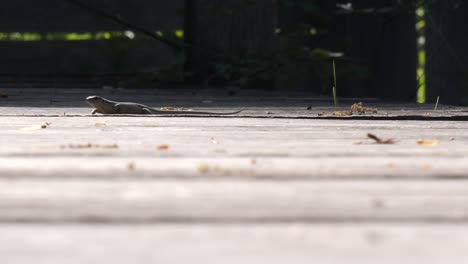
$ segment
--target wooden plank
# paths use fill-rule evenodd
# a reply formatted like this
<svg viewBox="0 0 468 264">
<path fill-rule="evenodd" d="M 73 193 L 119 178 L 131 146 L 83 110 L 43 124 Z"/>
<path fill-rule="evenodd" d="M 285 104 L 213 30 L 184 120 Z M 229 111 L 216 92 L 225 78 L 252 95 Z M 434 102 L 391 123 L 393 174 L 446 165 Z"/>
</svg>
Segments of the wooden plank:
<svg viewBox="0 0 468 264">
<path fill-rule="evenodd" d="M 203 158 L 184 157 L 182 148 L 178 151 L 157 151 L 155 146 L 147 146 L 151 151 L 142 152 L 131 155 L 126 151 L 121 151 L 110 149 L 94 150 L 85 148 L 73 150 L 61 150 L 59 146 L 51 147 L 35 145 L 26 150 L 0 154 L 0 179 L 67 179 L 71 178 L 116 180 L 117 179 L 206 179 L 219 180 L 224 179 L 293 181 L 298 180 L 310 181 L 319 180 L 392 180 L 455 179 L 468 179 L 468 157 L 437 156 L 427 157 L 402 157 L 382 156 L 372 157 L 370 152 L 364 156 L 352 158 L 340 157 L 332 157 L 333 153 L 317 153 L 316 156 L 302 157 L 268 157 L 257 155 L 249 157 L 236 157 L 225 150 L 210 146 Z"/>
<path fill-rule="evenodd" d="M 326 263 L 392 264 L 396 263 L 403 264 L 423 263 L 427 264 L 450 263 L 467 263 L 466 245 L 468 241 L 468 226 L 438 225 L 338 225 L 330 224 L 308 225 L 301 224 L 283 225 L 138 225 L 112 225 L 108 226 L 68 225 L 54 226 L 35 224 L 33 225 L 0 225 L 0 253 L 3 262 L 11 264 L 48 263 L 73 264 L 112 263 L 116 264 L 131 263 L 219 263 L 225 264 L 246 263 L 305 263 Z"/>
<path fill-rule="evenodd" d="M 209 222 L 217 223 L 234 222 L 338 222 L 347 221 L 450 222 L 468 222 L 468 185 L 466 181 L 322 181 L 315 182 L 297 181 L 292 182 L 223 180 L 174 181 L 170 180 L 153 181 L 131 180 L 95 180 L 66 179 L 62 180 L 21 180 L 17 181 L 5 180 L 0 181 L 0 222 L 35 222 L 39 221 L 52 222 Z"/>
</svg>

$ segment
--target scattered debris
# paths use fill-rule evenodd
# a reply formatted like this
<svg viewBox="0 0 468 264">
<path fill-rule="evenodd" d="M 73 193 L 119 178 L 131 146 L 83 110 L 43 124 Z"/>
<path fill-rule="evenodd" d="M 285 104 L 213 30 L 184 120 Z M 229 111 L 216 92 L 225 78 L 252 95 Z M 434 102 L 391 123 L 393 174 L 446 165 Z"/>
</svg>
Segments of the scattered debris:
<svg viewBox="0 0 468 264">
<path fill-rule="evenodd" d="M 353 141 L 352 144 L 355 145 L 361 145 L 364 143 L 361 141 Z"/>
<path fill-rule="evenodd" d="M 165 144 L 163 145 L 161 145 L 157 146 L 157 149 L 160 150 L 168 150 L 169 149 L 169 145 Z"/>
<path fill-rule="evenodd" d="M 198 167 L 198 171 L 203 174 L 207 174 L 210 170 L 210 166 L 206 164 L 200 164 Z"/>
<path fill-rule="evenodd" d="M 435 146 L 439 145 L 440 142 L 437 140 L 418 140 L 417 143 L 418 145 L 425 146 Z"/>
<path fill-rule="evenodd" d="M 19 128 L 18 130 L 21 131 L 35 131 L 44 129 L 48 128 L 51 124 L 52 123 L 45 122 L 41 125 L 35 125 L 35 126 Z"/>
<path fill-rule="evenodd" d="M 105 127 L 106 125 L 106 123 L 104 122 L 96 122 L 95 125 L 97 127 Z"/>
<path fill-rule="evenodd" d="M 353 104 L 351 107 L 351 112 L 353 113 L 364 114 L 369 113 L 374 114 L 378 113 L 378 109 L 374 108 L 372 108 L 364 107 L 362 102 L 358 102 L 360 103 Z"/>
<path fill-rule="evenodd" d="M 335 111 L 334 113 L 333 111 L 333 116 L 337 117 L 341 117 L 352 116 L 353 114 L 353 112 L 351 111 Z"/>
<path fill-rule="evenodd" d="M 235 169 L 225 168 L 218 165 L 211 165 L 204 163 L 200 163 L 197 167 L 198 172 L 202 174 L 208 174 L 214 176 L 221 176 L 219 175 L 226 176 L 254 176 L 256 171 L 252 168 L 246 169 Z"/>
<path fill-rule="evenodd" d="M 127 169 L 130 171 L 134 171 L 136 168 L 136 166 L 134 162 L 129 162 L 127 165 Z"/>
<path fill-rule="evenodd" d="M 308 110 L 312 110 L 312 106 L 308 106 L 307 109 Z"/>
<path fill-rule="evenodd" d="M 270 115 L 272 115 L 274 113 L 270 111 L 266 111 L 265 114 Z"/>
<path fill-rule="evenodd" d="M 368 132 L 367 137 L 373 140 L 378 144 L 394 144 L 396 143 L 394 139 L 382 139 L 375 135 L 373 134 L 369 133 Z"/>
<path fill-rule="evenodd" d="M 319 113 L 317 114 L 319 117 L 324 116 L 327 114 L 324 112 Z"/>
<path fill-rule="evenodd" d="M 431 170 L 432 169 L 432 165 L 428 163 L 426 163 L 422 165 L 422 169 L 427 170 Z"/>
<path fill-rule="evenodd" d="M 63 149 L 116 149 L 120 147 L 116 144 L 109 144 L 105 145 L 88 143 L 86 144 L 75 144 L 61 145 L 60 148 Z"/>
<path fill-rule="evenodd" d="M 450 137 L 450 141 L 455 141 L 455 137 Z"/>
</svg>

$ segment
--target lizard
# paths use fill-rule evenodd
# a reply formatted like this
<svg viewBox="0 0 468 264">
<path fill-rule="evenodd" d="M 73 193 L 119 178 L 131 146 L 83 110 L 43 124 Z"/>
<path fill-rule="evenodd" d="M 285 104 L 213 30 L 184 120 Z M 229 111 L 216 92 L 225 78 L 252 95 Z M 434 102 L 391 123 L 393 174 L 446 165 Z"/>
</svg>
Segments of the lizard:
<svg viewBox="0 0 468 264">
<path fill-rule="evenodd" d="M 92 115 L 97 113 L 109 115 L 116 114 L 139 114 L 146 115 L 144 114 L 155 115 L 233 115 L 241 112 L 243 109 L 237 111 L 231 112 L 220 112 L 196 111 L 192 111 L 162 110 L 158 110 L 145 105 L 136 103 L 128 102 L 117 102 L 106 99 L 99 96 L 94 95 L 86 98 L 86 103 L 93 108 Z"/>
</svg>

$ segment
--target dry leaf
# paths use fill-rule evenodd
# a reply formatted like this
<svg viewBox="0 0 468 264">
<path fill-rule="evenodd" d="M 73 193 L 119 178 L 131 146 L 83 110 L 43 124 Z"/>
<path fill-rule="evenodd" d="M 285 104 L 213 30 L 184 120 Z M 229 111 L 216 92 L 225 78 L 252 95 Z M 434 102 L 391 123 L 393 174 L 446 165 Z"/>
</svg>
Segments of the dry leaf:
<svg viewBox="0 0 468 264">
<path fill-rule="evenodd" d="M 106 123 L 104 122 L 99 122 L 95 123 L 95 126 L 98 127 L 102 127 L 106 126 Z"/>
<path fill-rule="evenodd" d="M 353 112 L 351 111 L 335 111 L 337 112 L 333 112 L 333 116 L 339 117 L 352 116 Z"/>
<path fill-rule="evenodd" d="M 378 144 L 395 144 L 395 140 L 393 139 L 382 139 L 373 134 L 369 133 L 368 133 L 367 137 L 373 140 Z"/>
<path fill-rule="evenodd" d="M 418 140 L 417 143 L 418 145 L 425 146 L 435 146 L 439 145 L 440 142 L 437 140 Z"/>
<path fill-rule="evenodd" d="M 359 114 L 364 114 L 369 113 L 374 114 L 378 113 L 378 109 L 374 108 L 372 108 L 364 107 L 362 102 L 354 104 L 351 106 L 351 110 L 353 113 L 355 112 Z"/>
<path fill-rule="evenodd" d="M 167 145 L 161 145 L 157 146 L 157 149 L 160 150 L 168 150 L 169 148 L 169 146 Z"/>
</svg>

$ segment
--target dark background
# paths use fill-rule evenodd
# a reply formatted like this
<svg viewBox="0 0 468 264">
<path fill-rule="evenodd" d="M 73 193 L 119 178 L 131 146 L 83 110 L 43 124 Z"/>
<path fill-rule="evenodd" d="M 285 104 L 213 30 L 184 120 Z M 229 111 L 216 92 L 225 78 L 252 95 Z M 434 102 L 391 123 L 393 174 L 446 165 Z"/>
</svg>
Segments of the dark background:
<svg viewBox="0 0 468 264">
<path fill-rule="evenodd" d="M 419 1 L 412 0 L 360 1 L 349 1 L 350 6 L 341 6 L 342 1 L 284 0 L 179 0 L 173 1 L 141 0 L 83 0 L 79 1 L 57 0 L 16 0 L 2 3 L 0 13 L 0 87 L 100 87 L 106 85 L 129 88 L 176 87 L 194 86 L 223 88 L 236 86 L 245 89 L 290 90 L 303 90 L 321 95 L 330 95 L 333 83 L 332 63 L 335 59 L 338 96 L 344 97 L 377 97 L 385 100 L 416 101 L 417 90 L 423 87 L 428 102 L 433 102 L 439 96 L 442 103 L 463 104 L 468 102 L 468 90 L 466 77 L 467 53 L 465 49 L 468 37 L 463 33 L 468 7 L 463 1 L 452 0 L 442 1 L 437 0 Z M 72 33 L 90 33 L 91 38 L 72 41 L 66 37 Z M 20 36 L 25 33 L 38 34 L 41 38 L 30 42 Z M 416 15 L 417 9 L 424 10 L 424 18 Z M 417 75 L 417 68 L 424 66 L 425 73 Z M 425 36 L 425 46 L 416 42 Z M 126 31 L 136 35 L 133 39 L 125 35 Z M 101 37 L 106 33 L 112 33 L 111 39 Z M 417 58 L 425 54 L 425 63 Z M 415 27 L 421 20 L 423 27 Z"/>
</svg>

